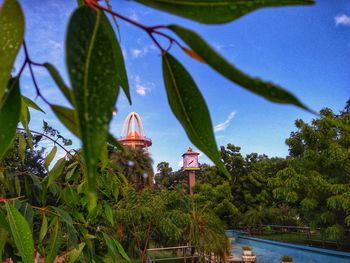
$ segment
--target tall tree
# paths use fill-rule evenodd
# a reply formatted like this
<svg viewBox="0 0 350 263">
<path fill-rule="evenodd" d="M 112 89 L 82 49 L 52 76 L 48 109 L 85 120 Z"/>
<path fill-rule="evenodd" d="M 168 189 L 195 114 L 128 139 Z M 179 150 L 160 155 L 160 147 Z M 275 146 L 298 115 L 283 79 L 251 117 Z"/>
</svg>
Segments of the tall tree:
<svg viewBox="0 0 350 263">
<path fill-rule="evenodd" d="M 320 111 L 320 117 L 313 120 L 309 124 L 299 119 L 295 123 L 297 131 L 293 132 L 286 142 L 289 147 L 288 167 L 277 173 L 277 177 L 270 180 L 271 185 L 275 188 L 273 192 L 275 197 L 285 202 L 289 205 L 297 208 L 304 222 L 316 227 L 321 227 L 325 232 L 329 238 L 337 239 L 341 238 L 345 227 L 350 226 L 350 153 L 349 149 L 350 143 L 350 115 L 349 111 L 350 103 L 350 99 L 343 110 L 338 114 L 333 113 L 332 109 L 325 108 Z"/>
</svg>

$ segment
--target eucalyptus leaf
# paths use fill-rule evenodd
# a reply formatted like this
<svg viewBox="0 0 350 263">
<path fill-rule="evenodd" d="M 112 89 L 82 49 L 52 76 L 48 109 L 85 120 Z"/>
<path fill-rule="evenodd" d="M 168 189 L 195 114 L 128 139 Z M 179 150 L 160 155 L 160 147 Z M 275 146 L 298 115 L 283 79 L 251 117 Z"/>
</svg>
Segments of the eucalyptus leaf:
<svg viewBox="0 0 350 263">
<path fill-rule="evenodd" d="M 69 213 L 62 209 L 58 207 L 53 207 L 53 208 L 55 211 L 59 216 L 60 221 L 65 223 L 66 224 L 68 225 L 66 226 L 73 227 L 73 222 L 72 218 L 69 214 Z"/>
<path fill-rule="evenodd" d="M 25 25 L 24 16 L 22 9 L 18 1 L 14 0 L 4 0 L 2 5 L 0 9 L 0 72 L 0 103 L 4 96 L 8 81 L 9 81 L 16 57 L 24 39 L 24 30 Z"/>
<path fill-rule="evenodd" d="M 15 181 L 14 179 L 15 188 L 17 196 L 20 196 L 21 194 L 21 187 L 18 176 L 16 174 L 14 177 Z"/>
<path fill-rule="evenodd" d="M 2 259 L 2 257 L 3 251 L 8 240 L 9 234 L 9 232 L 8 232 L 4 229 L 0 227 L 0 259 Z"/>
<path fill-rule="evenodd" d="M 57 152 L 57 147 L 55 144 L 54 146 L 46 157 L 44 162 L 44 166 L 47 170 L 48 168 L 49 167 Z"/>
<path fill-rule="evenodd" d="M 33 239 L 32 232 L 25 218 L 18 212 L 16 208 L 12 206 L 9 202 L 6 202 L 5 205 L 7 212 L 7 218 L 11 229 L 11 233 L 19 253 L 24 263 L 34 263 L 34 244 Z"/>
<path fill-rule="evenodd" d="M 30 118 L 30 113 L 29 108 L 25 103 L 22 98 L 21 102 L 21 106 L 20 121 L 22 125 L 25 129 L 29 129 L 28 124 L 29 126 Z"/>
<path fill-rule="evenodd" d="M 28 101 L 24 99 L 24 96 L 22 96 L 21 102 L 20 121 L 27 135 L 27 141 L 28 145 L 32 150 L 33 148 L 32 136 L 29 129 L 30 115 L 29 107 L 27 104 Z M 35 104 L 34 101 L 33 103 Z"/>
<path fill-rule="evenodd" d="M 158 9 L 183 17 L 194 20 L 201 23 L 210 24 L 216 24 L 227 23 L 258 9 L 268 7 L 276 7 L 292 5 L 304 5 L 313 4 L 314 0 L 185 0 L 135 0 L 136 2 Z"/>
<path fill-rule="evenodd" d="M 116 50 L 119 45 L 111 25 L 105 14 L 100 11 L 96 11 L 89 7 L 84 6 L 78 8 L 73 14 L 69 23 L 66 44 L 66 60 L 70 79 L 73 90 L 78 117 L 79 128 L 83 145 L 83 149 L 87 171 L 90 192 L 95 193 L 95 183 L 97 175 L 97 165 L 104 144 L 107 138 L 108 131 L 108 127 L 119 91 L 119 87 L 123 78 L 123 65 L 120 65 Z M 89 195 L 89 200 L 92 202 L 97 199 Z M 90 212 L 96 204 L 91 203 Z"/>
<path fill-rule="evenodd" d="M 10 226 L 6 219 L 6 217 L 2 211 L 0 209 L 0 228 L 4 229 L 8 232 L 10 232 L 11 231 Z"/>
<path fill-rule="evenodd" d="M 45 113 L 44 110 L 43 110 L 33 101 L 27 97 L 22 95 L 22 103 L 27 106 L 43 113 Z"/>
<path fill-rule="evenodd" d="M 74 263 L 78 259 L 82 252 L 85 246 L 85 243 L 84 242 L 79 244 L 78 248 L 74 249 L 71 251 L 70 251 L 68 255 L 69 259 L 69 263 Z"/>
<path fill-rule="evenodd" d="M 118 262 L 118 256 L 115 244 L 112 238 L 107 235 L 107 234 L 103 232 L 103 237 L 106 243 L 108 250 L 108 254 L 113 260 L 113 262 Z"/>
<path fill-rule="evenodd" d="M 191 76 L 187 71 L 173 56 L 168 53 L 164 53 L 162 59 L 163 77 L 167 93 L 168 101 L 173 112 L 176 117 L 182 125 L 191 141 L 204 153 L 209 157 L 226 176 L 230 177 L 229 173 L 222 162 L 221 157 L 218 150 L 213 131 L 213 127 L 208 109 L 203 97 Z"/>
<path fill-rule="evenodd" d="M 77 5 L 80 6 L 84 6 L 85 5 L 84 0 L 77 0 Z"/>
<path fill-rule="evenodd" d="M 108 143 L 118 149 L 122 151 L 123 153 L 125 150 L 122 144 L 115 138 L 109 133 L 108 132 L 107 141 Z"/>
<path fill-rule="evenodd" d="M 22 163 L 23 163 L 25 158 L 26 144 L 26 140 L 23 133 L 21 132 L 17 135 L 19 136 L 19 140 L 18 151 L 20 152 L 18 152 Z"/>
<path fill-rule="evenodd" d="M 74 105 L 73 93 L 65 83 L 64 81 L 57 70 L 52 64 L 48 63 L 44 63 L 43 65 L 49 72 L 51 76 L 56 83 L 59 88 L 65 97 L 71 104 L 72 105 Z"/>
<path fill-rule="evenodd" d="M 43 215 L 42 223 L 40 228 L 39 237 L 39 242 L 41 243 L 46 235 L 48 230 L 48 223 L 45 213 Z"/>
<path fill-rule="evenodd" d="M 53 263 L 59 251 L 59 248 L 61 243 L 60 229 L 60 225 L 59 221 L 56 221 L 54 227 L 54 228 L 51 234 L 48 242 L 47 249 L 48 252 L 45 258 L 45 263 Z"/>
<path fill-rule="evenodd" d="M 75 110 L 67 108 L 62 106 L 56 105 L 51 105 L 52 110 L 59 119 L 65 126 L 66 128 L 79 138 L 80 138 L 80 132 L 78 127 L 76 114 Z M 124 151 L 124 147 L 119 143 L 117 139 L 113 137 L 114 136 L 109 133 L 108 132 L 107 138 L 107 142 L 111 145 L 122 151 Z"/>
<path fill-rule="evenodd" d="M 79 163 L 77 162 L 72 163 L 75 165 L 70 168 L 69 167 L 66 169 L 70 169 L 69 170 L 66 175 L 66 181 L 70 180 L 74 173 L 75 173 L 76 169 L 77 168 Z"/>
<path fill-rule="evenodd" d="M 70 131 L 76 136 L 79 138 L 80 138 L 80 133 L 77 121 L 76 112 L 75 110 L 71 109 L 58 105 L 51 105 L 51 108 L 55 114 L 65 127 Z"/>
<path fill-rule="evenodd" d="M 23 203 L 20 210 L 22 214 L 27 221 L 30 226 L 33 224 L 34 212 L 32 207 L 29 203 L 25 202 L 26 203 Z"/>
<path fill-rule="evenodd" d="M 65 165 L 65 157 L 63 157 L 56 162 L 54 166 L 51 170 L 48 175 L 48 180 L 47 187 L 49 187 L 55 180 L 61 176 Z"/>
<path fill-rule="evenodd" d="M 130 258 L 129 258 L 124 249 L 118 240 L 114 239 L 113 240 L 114 242 L 117 247 L 118 251 L 123 258 L 129 262 L 131 262 Z"/>
<path fill-rule="evenodd" d="M 19 88 L 19 83 L 18 78 L 14 78 L 9 81 L 8 94 L 4 96 L 3 100 L 0 103 L 0 128 L 1 126 L 0 135 L 0 160 L 1 160 L 10 146 L 16 134 L 16 129 L 20 118 L 21 106 L 21 98 Z"/>
<path fill-rule="evenodd" d="M 115 223 L 113 217 L 113 213 L 112 209 L 107 202 L 104 206 L 104 212 L 106 216 L 107 219 L 112 226 L 114 226 Z"/>
<path fill-rule="evenodd" d="M 254 93 L 270 101 L 278 103 L 291 104 L 306 110 L 312 112 L 291 93 L 281 87 L 270 82 L 264 81 L 258 78 L 253 78 L 242 72 L 230 63 L 219 54 L 204 40 L 195 32 L 180 26 L 175 25 L 171 25 L 167 27 L 178 35 L 199 57 L 213 69 L 226 78 L 249 91 Z"/>
</svg>

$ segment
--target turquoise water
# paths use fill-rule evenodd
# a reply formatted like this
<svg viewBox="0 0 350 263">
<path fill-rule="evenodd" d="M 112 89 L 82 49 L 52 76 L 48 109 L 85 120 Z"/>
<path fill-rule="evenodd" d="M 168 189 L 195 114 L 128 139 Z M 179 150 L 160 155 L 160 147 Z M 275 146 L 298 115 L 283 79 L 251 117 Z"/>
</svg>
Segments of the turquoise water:
<svg viewBox="0 0 350 263">
<path fill-rule="evenodd" d="M 350 253 L 336 251 L 305 246 L 291 244 L 266 240 L 257 238 L 254 238 L 246 236 L 234 235 L 235 239 L 233 242 L 233 249 L 230 253 L 240 256 L 242 255 L 242 251 L 241 247 L 244 245 L 248 245 L 253 248 L 253 252 L 257 257 L 257 263 L 281 263 L 281 256 L 286 255 L 293 257 L 293 263 L 350 263 Z"/>
</svg>

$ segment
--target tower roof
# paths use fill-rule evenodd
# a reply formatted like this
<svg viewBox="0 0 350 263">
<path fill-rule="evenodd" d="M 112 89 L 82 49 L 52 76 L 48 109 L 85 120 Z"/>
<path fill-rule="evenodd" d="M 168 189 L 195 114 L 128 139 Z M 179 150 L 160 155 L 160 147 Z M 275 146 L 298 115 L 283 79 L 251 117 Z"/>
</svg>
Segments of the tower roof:
<svg viewBox="0 0 350 263">
<path fill-rule="evenodd" d="M 123 145 L 132 147 L 133 148 L 147 148 L 152 145 L 152 140 L 146 136 L 146 135 L 142 121 L 142 120 L 138 113 L 134 112 L 130 112 L 132 113 L 129 113 L 124 122 L 120 138 L 118 139 Z"/>
</svg>

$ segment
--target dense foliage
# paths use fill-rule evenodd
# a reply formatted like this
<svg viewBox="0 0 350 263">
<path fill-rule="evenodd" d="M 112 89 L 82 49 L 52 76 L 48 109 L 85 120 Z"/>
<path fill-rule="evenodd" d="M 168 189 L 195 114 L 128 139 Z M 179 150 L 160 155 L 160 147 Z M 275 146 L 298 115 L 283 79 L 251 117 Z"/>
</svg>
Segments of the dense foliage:
<svg viewBox="0 0 350 263">
<path fill-rule="evenodd" d="M 18 261 L 24 255 L 28 258 L 36 250 L 37 258 L 45 258 L 45 262 L 75 261 L 86 262 L 104 262 L 110 260 L 114 263 L 123 259 L 130 261 L 129 256 L 134 259 L 140 258 L 143 263 L 146 259 L 146 251 L 149 247 L 170 245 L 174 246 L 187 244 L 196 247 L 196 252 L 205 254 L 214 253 L 223 259 L 227 250 L 227 240 L 222 222 L 207 206 L 197 203 L 181 187 L 172 191 L 157 190 L 153 186 L 152 160 L 145 153 L 139 150 L 124 149 L 120 150 L 111 145 L 108 146 L 108 154 L 103 162 L 99 163 L 99 175 L 96 182 L 97 196 L 97 206 L 89 212 L 88 185 L 84 177 L 85 169 L 79 152 L 70 153 L 58 159 L 55 165 L 51 163 L 57 153 L 57 146 L 64 147 L 48 135 L 59 137 L 59 132 L 45 123 L 43 132 L 32 137 L 33 149 L 29 146 L 25 133 L 18 132 L 16 142 L 0 164 L 0 186 L 1 202 L 7 202 L 0 206 L 0 241 L 1 258 L 11 258 Z M 44 159 L 41 140 L 50 138 L 54 146 Z M 28 236 L 27 244 L 20 241 L 22 234 Z M 64 137 L 63 142 L 70 142 Z"/>
<path fill-rule="evenodd" d="M 349 130 L 350 118 L 350 101 L 348 101 L 344 110 L 338 114 L 333 113 L 332 110 L 325 108 L 320 113 L 320 118 L 313 120 L 309 125 L 301 120 L 297 120 L 295 124 L 298 130 L 292 133 L 286 142 L 289 147 L 290 156 L 287 160 L 288 166 L 284 169 L 278 172 L 276 177 L 270 182 L 274 189 L 273 193 L 275 197 L 292 207 L 297 208 L 303 220 L 312 226 L 323 228 L 326 234 L 333 239 L 337 239 L 343 235 L 344 228 L 350 227 L 350 154 L 349 150 L 350 142 L 350 134 Z"/>
<path fill-rule="evenodd" d="M 165 25 L 145 26 L 114 11 L 108 1 L 88 0 L 78 0 L 76 9 L 72 12 L 66 33 L 65 54 L 70 84 L 65 84 L 59 72 L 52 64 L 37 62 L 30 57 L 30 50 L 25 41 L 25 13 L 18 0 L 4 0 L 0 10 L 0 178 L 1 182 L 0 213 L 0 259 L 8 257 L 25 262 L 34 262 L 34 249 L 37 257 L 45 257 L 45 262 L 54 262 L 57 255 L 70 261 L 101 262 L 105 260 L 102 256 L 106 254 L 114 261 L 123 258 L 130 261 L 122 246 L 135 255 L 143 255 L 150 238 L 157 244 L 188 242 L 198 247 L 199 252 L 214 252 L 222 256 L 226 247 L 221 222 L 212 212 L 225 219 L 229 225 L 236 216 L 235 224 L 245 222 L 243 218 L 255 218 L 250 224 L 260 223 L 267 218 L 266 211 L 269 206 L 271 216 L 282 209 L 279 203 L 274 203 L 274 196 L 283 199 L 284 195 L 271 191 L 276 182 L 266 184 L 278 169 L 293 162 L 253 155 L 243 158 L 232 144 L 218 152 L 209 111 L 205 101 L 195 81 L 181 62 L 171 54 L 174 48 L 179 48 L 188 56 L 211 67 L 217 73 L 243 88 L 272 102 L 288 104 L 310 111 L 298 98 L 280 86 L 245 74 L 218 54 L 210 45 L 195 32 L 179 25 Z M 216 167 L 203 167 L 197 192 L 193 199 L 176 190 L 165 192 L 148 188 L 153 180 L 150 160 L 139 153 L 126 153 L 107 131 L 121 87 L 131 104 L 128 79 L 120 44 L 114 31 L 111 21 L 119 28 L 116 18 L 137 27 L 148 35 L 157 47 L 161 56 L 164 82 L 171 110 L 182 125 L 191 141 L 215 163 Z M 135 0 L 139 3 L 205 24 L 219 24 L 229 22 L 260 8 L 305 4 L 313 4 L 312 0 L 229 1 L 215 6 L 216 0 L 210 0 L 200 3 L 194 0 L 182 1 Z M 37 96 L 53 111 L 59 121 L 82 141 L 82 150 L 68 152 L 63 146 L 72 142 L 49 129 L 39 134 L 29 130 L 30 114 L 29 108 L 42 111 L 34 102 L 21 94 L 21 77 L 25 69 L 29 69 Z M 44 97 L 36 81 L 36 67 L 45 68 L 69 103 L 69 107 L 54 104 Z M 340 205 L 344 197 L 341 193 L 345 188 L 334 186 L 343 183 L 342 174 L 337 180 L 329 182 L 327 206 L 348 217 L 348 206 Z M 184 173 L 178 172 L 168 179 L 166 174 L 156 183 L 161 187 L 174 189 L 179 181 L 186 181 Z M 54 136 L 52 148 L 43 161 L 41 149 L 36 149 L 37 141 Z M 154 223 L 150 226 L 151 232 L 144 233 L 142 217 Z M 126 232 L 131 219 L 138 224 L 134 232 Z M 65 151 L 65 156 L 55 159 L 58 146 Z M 314 171 L 322 174 L 331 175 L 334 163 L 324 171 Z M 144 199 L 160 202 L 143 204 L 142 210 L 137 204 Z M 20 64 L 19 71 L 12 76 L 15 61 Z M 159 38 L 168 40 L 170 45 L 165 48 Z M 23 62 L 17 56 L 21 48 L 24 52 Z M 154 215 L 164 216 L 164 220 L 154 221 Z M 172 213 L 183 216 L 176 223 Z M 298 196 L 294 202 L 311 198 Z M 172 198 L 180 201 L 180 206 L 171 202 Z M 296 173 L 305 174 L 298 168 L 294 168 Z M 306 219 L 314 215 L 304 213 Z M 344 225 L 337 221 L 336 227 Z M 158 213 L 149 213 L 150 209 Z"/>
<path fill-rule="evenodd" d="M 285 141 L 289 148 L 289 155 L 285 158 L 271 158 L 253 153 L 242 156 L 239 147 L 229 143 L 226 147 L 221 147 L 221 155 L 226 168 L 232 175 L 232 179 L 228 180 L 217 167 L 202 164 L 197 176 L 197 184 L 194 190 L 194 198 L 199 202 L 204 202 L 229 226 L 234 227 L 242 225 L 247 226 L 254 226 L 262 224 L 274 224 L 304 226 L 322 229 L 323 235 L 329 239 L 338 240 L 342 238 L 345 229 L 350 227 L 349 187 L 350 165 L 349 147 L 350 143 L 350 133 L 349 129 L 350 119 L 350 100 L 342 111 L 338 115 L 326 108 L 320 111 L 320 117 L 315 119 L 309 125 L 300 119 L 295 122 L 297 130 Z M 158 172 L 155 177 L 159 187 L 171 189 L 181 182 L 182 171 L 173 171 L 168 163 L 163 162 L 158 165 Z"/>
</svg>

